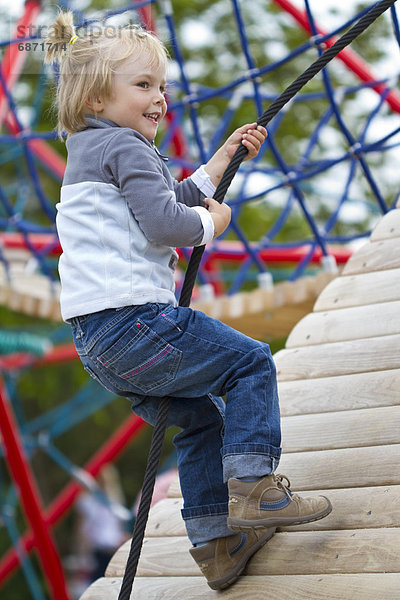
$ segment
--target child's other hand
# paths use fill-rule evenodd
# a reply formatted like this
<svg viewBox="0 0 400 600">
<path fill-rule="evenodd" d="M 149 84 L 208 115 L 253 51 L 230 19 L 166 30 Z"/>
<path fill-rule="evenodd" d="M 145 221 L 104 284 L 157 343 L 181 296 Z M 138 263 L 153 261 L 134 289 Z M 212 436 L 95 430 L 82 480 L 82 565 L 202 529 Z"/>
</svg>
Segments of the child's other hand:
<svg viewBox="0 0 400 600">
<path fill-rule="evenodd" d="M 213 220 L 214 226 L 214 238 L 215 238 L 222 234 L 228 226 L 230 222 L 231 218 L 231 209 L 226 203 L 222 202 L 221 204 L 213 198 L 205 198 L 204 200 L 206 208 L 208 209 Z"/>
<path fill-rule="evenodd" d="M 247 148 L 248 152 L 246 156 L 243 160 L 245 161 L 254 158 L 258 153 L 263 143 L 267 136 L 267 132 L 265 128 L 261 126 L 257 126 L 258 123 L 246 124 L 236 130 L 225 142 L 225 148 L 230 160 L 232 158 L 240 144 L 241 143 Z"/>
</svg>

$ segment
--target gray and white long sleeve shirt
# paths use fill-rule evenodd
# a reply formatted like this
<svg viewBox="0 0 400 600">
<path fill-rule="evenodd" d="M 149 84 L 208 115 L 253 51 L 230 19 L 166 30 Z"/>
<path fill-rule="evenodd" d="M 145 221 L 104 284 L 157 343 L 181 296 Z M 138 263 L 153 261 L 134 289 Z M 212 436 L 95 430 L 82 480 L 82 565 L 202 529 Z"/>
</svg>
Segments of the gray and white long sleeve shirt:
<svg viewBox="0 0 400 600">
<path fill-rule="evenodd" d="M 176 305 L 174 275 L 177 258 L 175 247 L 207 244 L 214 236 L 213 220 L 204 205 L 204 197 L 214 195 L 215 188 L 202 166 L 189 178 L 179 183 L 171 176 L 165 161 L 153 144 L 139 133 L 128 128 L 122 128 L 105 119 L 88 117 L 86 129 L 71 136 L 67 141 L 68 158 L 61 193 L 61 199 L 57 206 L 57 228 L 63 252 L 59 262 L 61 285 L 61 310 L 64 320 L 110 308 L 157 302 Z"/>
</svg>

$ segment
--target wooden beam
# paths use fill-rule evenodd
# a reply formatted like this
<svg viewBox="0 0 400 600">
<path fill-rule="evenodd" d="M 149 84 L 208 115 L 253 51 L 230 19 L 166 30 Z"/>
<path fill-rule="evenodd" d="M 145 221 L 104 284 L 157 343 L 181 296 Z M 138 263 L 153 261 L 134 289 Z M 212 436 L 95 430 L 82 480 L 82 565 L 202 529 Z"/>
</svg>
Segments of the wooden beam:
<svg viewBox="0 0 400 600">
<path fill-rule="evenodd" d="M 284 454 L 281 459 L 279 467 L 279 472 L 287 474 L 291 481 L 293 490 L 344 488 L 396 485 L 400 485 L 400 470 L 395 467 L 400 464 L 400 444 L 380 446 L 294 453 Z"/>
<path fill-rule="evenodd" d="M 38 274 L 28 274 L 23 265 L 18 263 L 12 268 L 8 277 L 4 269 L 4 265 L 0 262 L 0 304 L 7 306 L 12 310 L 26 314 L 37 316 L 41 318 L 48 318 L 55 321 L 61 321 L 61 315 L 59 303 L 60 285 L 58 281 L 51 282 L 48 277 Z"/>
<path fill-rule="evenodd" d="M 307 347 L 281 350 L 274 356 L 279 380 L 283 381 L 314 378 L 319 377 L 330 377 L 338 375 L 393 369 L 400 368 L 400 334 L 392 335 L 316 345 Z"/>
<path fill-rule="evenodd" d="M 374 229 L 370 237 L 370 242 L 375 242 L 387 239 L 400 238 L 400 209 L 395 209 L 390 211 L 383 216 L 378 223 Z"/>
<path fill-rule="evenodd" d="M 314 311 L 321 311 L 345 308 L 353 306 L 359 306 L 378 303 L 388 302 L 400 299 L 400 268 L 356 275 L 340 276 L 329 283 L 320 294 L 314 306 Z"/>
<path fill-rule="evenodd" d="M 204 577 L 156 577 L 138 577 L 135 582 L 131 600 L 180 600 L 184 598 L 188 600 L 215 600 L 221 596 L 226 600 L 266 600 L 266 590 L 269 597 L 284 600 L 395 600 L 400 586 L 400 573 L 382 573 L 380 574 L 361 574 L 278 576 L 241 577 L 235 585 L 219 594 L 209 588 Z M 117 600 L 122 578 L 107 577 L 97 580 L 83 595 L 80 600 Z"/>
<path fill-rule="evenodd" d="M 399 405 L 400 375 L 400 369 L 386 370 L 316 378 L 290 381 L 280 381 L 278 386 L 280 401 L 281 415 L 286 416 L 350 410 L 386 406 Z"/>
<path fill-rule="evenodd" d="M 386 486 L 306 491 L 307 496 L 327 495 L 332 502 L 333 510 L 326 518 L 312 523 L 280 529 L 285 531 L 330 530 L 393 527 L 400 527 L 400 485 Z M 152 507 L 146 531 L 146 537 L 158 537 L 185 536 L 186 532 L 184 522 L 180 512 L 184 501 L 180 498 L 165 498 Z"/>
<path fill-rule="evenodd" d="M 192 303 L 192 308 L 203 312 L 250 336 L 260 339 L 266 340 L 286 337 L 296 323 L 304 316 L 311 311 L 315 301 L 319 294 L 324 288 L 337 275 L 322 272 L 315 276 L 303 277 L 293 282 L 284 282 L 275 284 L 271 290 L 257 289 L 250 292 L 242 292 L 229 296 L 220 296 L 208 302 L 197 301 Z"/>
<path fill-rule="evenodd" d="M 400 545 L 400 528 L 377 529 L 279 532 L 262 548 L 253 557 L 246 570 L 249 576 L 281 575 L 296 575 L 398 572 L 398 549 Z M 189 553 L 190 541 L 185 537 L 147 538 L 142 550 L 137 573 L 137 577 L 152 577 L 201 576 L 201 572 Z M 107 577 L 123 577 L 130 546 L 129 541 L 116 552 L 109 564 L 106 573 Z"/>
<path fill-rule="evenodd" d="M 335 342 L 391 335 L 400 333 L 400 300 L 395 301 L 340 309 L 335 310 L 311 313 L 304 317 L 293 329 L 286 342 L 286 348 L 293 348 L 310 346 L 314 344 L 324 344 Z"/>
<path fill-rule="evenodd" d="M 399 443 L 400 419 L 400 406 L 385 407 L 330 413 L 291 416 L 282 418 L 282 448 L 284 453 L 345 448 L 369 447 Z"/>
<path fill-rule="evenodd" d="M 368 242 L 354 254 L 350 257 L 343 270 L 343 275 L 347 275 L 358 274 L 383 270 L 400 268 L 400 240 L 395 238 L 372 243 Z"/>
<path fill-rule="evenodd" d="M 279 472 L 287 474 L 291 482 L 293 491 L 326 490 L 341 488 L 367 487 L 400 485 L 400 471 L 395 466 L 400 465 L 400 444 L 369 447 L 289 453 L 282 455 L 279 466 Z M 178 498 L 182 496 L 177 478 L 171 485 L 168 491 L 168 498 Z"/>
</svg>

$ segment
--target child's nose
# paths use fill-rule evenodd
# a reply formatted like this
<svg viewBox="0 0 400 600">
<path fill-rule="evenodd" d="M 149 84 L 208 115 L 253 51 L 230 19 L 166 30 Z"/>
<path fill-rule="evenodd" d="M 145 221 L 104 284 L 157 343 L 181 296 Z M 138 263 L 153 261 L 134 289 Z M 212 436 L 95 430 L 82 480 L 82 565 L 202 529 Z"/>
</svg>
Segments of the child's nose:
<svg viewBox="0 0 400 600">
<path fill-rule="evenodd" d="M 154 99 L 156 103 L 161 104 L 165 102 L 165 98 L 163 93 L 160 91 L 156 93 Z"/>
</svg>

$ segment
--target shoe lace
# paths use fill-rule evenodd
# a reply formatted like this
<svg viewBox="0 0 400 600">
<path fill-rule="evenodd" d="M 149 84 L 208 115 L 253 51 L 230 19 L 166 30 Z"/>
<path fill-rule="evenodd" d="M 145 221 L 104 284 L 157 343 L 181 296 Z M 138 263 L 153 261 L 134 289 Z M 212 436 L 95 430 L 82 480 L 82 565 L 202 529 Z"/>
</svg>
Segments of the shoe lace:
<svg viewBox="0 0 400 600">
<path fill-rule="evenodd" d="M 290 481 L 288 477 L 282 474 L 273 474 L 273 479 L 276 483 L 277 487 L 280 489 L 291 499 L 292 495 L 290 491 Z"/>
</svg>

